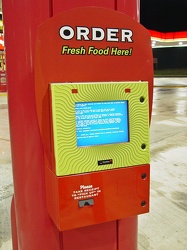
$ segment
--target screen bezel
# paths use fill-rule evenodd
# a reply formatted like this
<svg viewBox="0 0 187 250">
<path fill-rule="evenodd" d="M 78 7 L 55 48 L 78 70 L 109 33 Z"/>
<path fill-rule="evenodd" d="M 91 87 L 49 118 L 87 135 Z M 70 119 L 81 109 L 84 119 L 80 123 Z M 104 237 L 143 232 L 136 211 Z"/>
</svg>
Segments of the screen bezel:
<svg viewBox="0 0 187 250">
<path fill-rule="evenodd" d="M 150 157 L 149 134 L 149 111 L 148 88 L 148 82 L 106 82 L 102 83 L 96 82 L 98 83 L 50 83 L 52 108 L 52 130 L 54 145 L 54 158 L 57 176 L 61 176 L 85 173 L 96 171 L 107 170 L 144 164 L 148 164 Z M 129 114 L 129 131 L 130 143 L 121 143 L 102 145 L 87 147 L 77 147 L 76 137 L 75 111 L 74 106 L 76 102 L 105 101 L 109 100 L 128 100 Z M 103 162 L 112 159 L 112 164 L 100 165 L 98 167 L 98 161 L 102 160 Z M 143 143 L 147 147 L 140 147 Z M 145 100 L 141 103 L 142 97 Z"/>
</svg>

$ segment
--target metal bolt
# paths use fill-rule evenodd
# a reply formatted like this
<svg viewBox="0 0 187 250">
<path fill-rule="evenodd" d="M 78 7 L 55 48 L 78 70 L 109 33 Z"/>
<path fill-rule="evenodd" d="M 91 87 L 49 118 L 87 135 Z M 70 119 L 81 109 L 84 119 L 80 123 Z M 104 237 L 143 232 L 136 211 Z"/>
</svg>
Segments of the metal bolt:
<svg viewBox="0 0 187 250">
<path fill-rule="evenodd" d="M 145 99 L 142 95 L 140 98 L 140 102 L 142 103 L 146 100 Z"/>
<path fill-rule="evenodd" d="M 144 199 L 141 203 L 141 206 L 144 207 L 146 206 L 146 201 Z"/>
<path fill-rule="evenodd" d="M 141 177 L 142 177 L 143 180 L 145 180 L 147 176 L 146 172 L 145 174 L 144 172 Z"/>
</svg>

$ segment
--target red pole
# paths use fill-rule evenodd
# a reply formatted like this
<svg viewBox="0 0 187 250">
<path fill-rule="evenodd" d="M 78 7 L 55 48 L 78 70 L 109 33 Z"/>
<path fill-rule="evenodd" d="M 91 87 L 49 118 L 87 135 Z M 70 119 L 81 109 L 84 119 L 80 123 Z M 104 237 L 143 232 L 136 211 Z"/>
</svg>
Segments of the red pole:
<svg viewBox="0 0 187 250">
<path fill-rule="evenodd" d="M 12 211 L 15 211 L 15 216 L 12 212 L 13 238 L 13 242 L 14 250 L 17 244 L 17 249 L 30 249 L 34 250 L 43 248 L 46 249 L 60 249 L 60 235 L 58 231 L 51 221 L 46 209 L 45 198 L 44 172 L 43 163 L 43 151 L 37 121 L 35 106 L 34 81 L 34 63 L 35 43 L 37 26 L 49 18 L 49 3 L 46 1 L 40 1 L 36 0 L 30 1 L 25 0 L 19 1 L 5 1 L 3 3 L 3 7 L 5 30 L 6 58 L 8 87 L 8 97 L 10 128 L 10 133 L 12 156 L 14 191 L 14 201 L 12 204 Z M 17 235 L 17 242 L 15 235 Z"/>
<path fill-rule="evenodd" d="M 140 0 L 133 0 L 135 1 L 127 0 L 117 0 L 117 10 L 122 12 L 130 16 L 135 20 L 139 22 L 140 20 Z"/>
<path fill-rule="evenodd" d="M 115 9 L 116 5 L 118 10 L 132 16 L 135 20 L 139 20 L 139 0 L 135 0 L 101 1 L 88 0 L 80 1 L 54 0 L 53 2 L 44 0 L 23 1 L 11 1 L 3 0 L 3 8 L 5 31 L 6 63 L 7 68 L 8 96 L 10 127 L 14 190 L 14 200 L 12 204 L 12 226 L 13 250 L 37 250 L 41 249 L 50 250 L 69 250 L 68 245 L 72 244 L 72 249 L 77 249 L 82 245 L 87 246 L 87 250 L 91 249 L 132 250 L 137 249 L 137 217 L 129 218 L 118 221 L 118 228 L 112 229 L 115 227 L 113 222 L 105 225 L 98 225 L 93 227 L 70 231 L 60 233 L 51 220 L 46 209 L 43 159 L 43 148 L 38 127 L 35 105 L 34 82 L 34 63 L 35 43 L 37 27 L 51 16 L 51 13 L 55 14 L 69 8 L 92 5 L 111 8 Z M 100 235 L 100 230 L 110 230 L 109 235 L 115 235 L 117 229 L 118 235 L 117 240 L 114 236 L 110 245 L 106 245 L 107 248 L 102 247 L 103 237 L 106 242 L 108 237 L 104 231 Z M 88 242 L 85 237 L 81 238 L 89 230 L 91 238 L 93 234 L 95 240 Z M 100 242 L 102 246 L 95 245 L 95 241 Z M 71 236 L 76 235 L 75 241 Z M 76 243 L 82 241 L 80 245 Z"/>
</svg>

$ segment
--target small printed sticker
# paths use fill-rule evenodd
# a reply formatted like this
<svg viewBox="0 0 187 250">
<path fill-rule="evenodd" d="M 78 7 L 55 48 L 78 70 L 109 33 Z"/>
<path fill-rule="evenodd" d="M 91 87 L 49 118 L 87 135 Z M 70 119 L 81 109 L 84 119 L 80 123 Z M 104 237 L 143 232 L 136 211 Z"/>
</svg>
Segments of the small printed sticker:
<svg viewBox="0 0 187 250">
<path fill-rule="evenodd" d="M 99 160 L 98 163 L 99 167 L 101 165 L 104 165 L 113 164 L 113 160 L 112 159 L 108 159 L 106 160 Z"/>
</svg>

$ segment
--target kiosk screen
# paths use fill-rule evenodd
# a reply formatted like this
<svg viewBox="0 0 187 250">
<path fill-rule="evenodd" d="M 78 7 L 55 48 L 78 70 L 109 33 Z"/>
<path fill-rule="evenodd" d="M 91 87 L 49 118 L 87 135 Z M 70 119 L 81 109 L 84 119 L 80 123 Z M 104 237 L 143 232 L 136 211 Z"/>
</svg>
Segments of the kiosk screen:
<svg viewBox="0 0 187 250">
<path fill-rule="evenodd" d="M 129 130 L 128 107 L 128 100 L 118 100 L 116 101 L 111 101 L 89 102 L 79 102 L 75 103 L 76 123 L 76 127 L 77 147 L 84 147 L 100 145 L 129 142 Z"/>
</svg>

